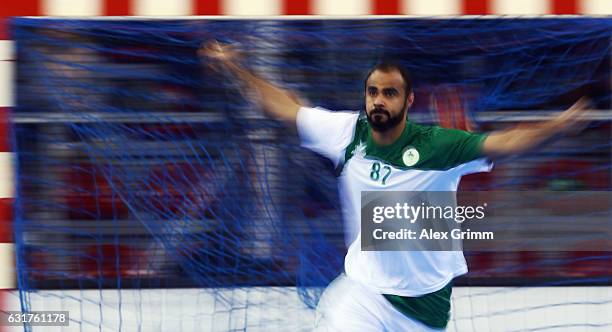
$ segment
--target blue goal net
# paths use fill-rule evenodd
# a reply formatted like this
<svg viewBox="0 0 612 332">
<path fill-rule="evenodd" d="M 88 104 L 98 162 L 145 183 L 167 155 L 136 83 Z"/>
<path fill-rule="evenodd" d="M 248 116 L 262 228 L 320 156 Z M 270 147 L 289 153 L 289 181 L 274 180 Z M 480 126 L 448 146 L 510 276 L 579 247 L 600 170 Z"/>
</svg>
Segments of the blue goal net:
<svg viewBox="0 0 612 332">
<path fill-rule="evenodd" d="M 144 328 L 149 323 L 126 316 L 121 307 L 142 312 L 145 301 L 153 307 L 212 308 L 194 313 L 185 308 L 175 315 L 205 319 L 204 330 L 263 330 L 276 326 L 308 330 L 305 324 L 325 286 L 342 272 L 346 250 L 334 170 L 330 162 L 300 147 L 296 134 L 265 116 L 227 72 L 213 70 L 211 60 L 197 58 L 197 47 L 213 40 L 233 44 L 244 53 L 243 65 L 275 83 L 292 90 L 306 103 L 334 110 L 363 110 L 365 72 L 381 58 L 401 62 L 412 74 L 416 98 L 408 117 L 417 122 L 478 131 L 491 131 L 512 125 L 547 119 L 585 95 L 591 99 L 591 124 L 581 136 L 567 137 L 539 151 L 500 162 L 491 174 L 468 176 L 461 186 L 466 190 L 611 190 L 611 18 L 353 19 L 333 20 L 83 19 L 14 18 L 11 27 L 17 47 L 17 102 L 13 116 L 14 143 L 18 158 L 15 226 L 20 297 L 24 309 L 35 309 L 35 295 L 83 309 L 70 318 L 85 330 Z M 611 252 L 566 252 L 558 253 L 466 253 L 471 271 L 458 285 L 609 285 L 612 274 Z M 161 296 L 157 289 L 190 289 L 176 302 L 155 302 L 147 297 Z M 517 312 L 508 308 L 494 313 L 507 318 Z M 556 304 L 524 309 L 533 313 Z M 474 322 L 474 314 L 454 318 Z M 93 306 L 96 319 L 82 307 Z M 152 310 L 142 317 L 162 317 Z M 556 305 L 572 306 L 561 298 Z M 600 302 L 611 304 L 612 294 Z M 105 290 L 125 290 L 106 295 Z"/>
</svg>

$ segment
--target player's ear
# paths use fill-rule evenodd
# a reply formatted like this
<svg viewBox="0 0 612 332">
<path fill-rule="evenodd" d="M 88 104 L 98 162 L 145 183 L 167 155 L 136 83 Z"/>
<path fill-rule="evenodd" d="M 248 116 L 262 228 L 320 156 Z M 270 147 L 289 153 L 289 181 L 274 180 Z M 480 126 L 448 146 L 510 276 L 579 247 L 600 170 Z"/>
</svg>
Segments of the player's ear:
<svg viewBox="0 0 612 332">
<path fill-rule="evenodd" d="M 414 93 L 412 90 L 408 95 L 406 105 L 407 103 L 407 108 L 410 108 L 412 105 L 414 101 Z"/>
</svg>

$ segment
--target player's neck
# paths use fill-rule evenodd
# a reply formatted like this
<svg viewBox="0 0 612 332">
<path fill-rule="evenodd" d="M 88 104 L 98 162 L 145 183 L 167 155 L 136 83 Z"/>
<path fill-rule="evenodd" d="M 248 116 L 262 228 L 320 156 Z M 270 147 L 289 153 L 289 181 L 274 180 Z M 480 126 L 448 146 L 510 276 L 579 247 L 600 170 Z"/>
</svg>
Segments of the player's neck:
<svg viewBox="0 0 612 332">
<path fill-rule="evenodd" d="M 382 146 L 389 145 L 395 142 L 402 134 L 406 126 L 406 121 L 402 121 L 396 126 L 384 132 L 380 132 L 373 130 L 371 132 L 372 138 L 374 142 L 378 145 Z"/>
</svg>

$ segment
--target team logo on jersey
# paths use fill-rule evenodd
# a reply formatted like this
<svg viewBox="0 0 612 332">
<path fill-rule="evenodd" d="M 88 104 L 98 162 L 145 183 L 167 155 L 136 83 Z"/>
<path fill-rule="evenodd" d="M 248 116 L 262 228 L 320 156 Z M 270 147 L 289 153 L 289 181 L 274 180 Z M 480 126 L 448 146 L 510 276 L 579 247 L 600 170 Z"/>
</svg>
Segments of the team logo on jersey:
<svg viewBox="0 0 612 332">
<path fill-rule="evenodd" d="M 413 147 L 408 147 L 404 152 L 402 158 L 403 161 L 406 166 L 412 166 L 419 162 L 419 152 Z"/>
</svg>

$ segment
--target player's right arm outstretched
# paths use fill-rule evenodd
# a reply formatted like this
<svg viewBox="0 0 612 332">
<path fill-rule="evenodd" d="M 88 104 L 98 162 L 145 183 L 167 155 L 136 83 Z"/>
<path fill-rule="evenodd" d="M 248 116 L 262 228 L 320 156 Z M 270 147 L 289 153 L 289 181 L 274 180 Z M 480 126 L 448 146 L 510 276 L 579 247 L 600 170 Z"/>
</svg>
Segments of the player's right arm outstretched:
<svg viewBox="0 0 612 332">
<path fill-rule="evenodd" d="M 214 41 L 203 45 L 198 51 L 199 56 L 208 58 L 217 61 L 220 66 L 213 66 L 219 70 L 227 70 L 243 83 L 249 90 L 255 94 L 255 102 L 261 105 L 264 111 L 270 116 L 285 123 L 295 129 L 297 114 L 302 105 L 294 94 L 275 85 L 261 78 L 254 73 L 239 65 L 240 57 L 239 52 L 232 46 Z"/>
</svg>

